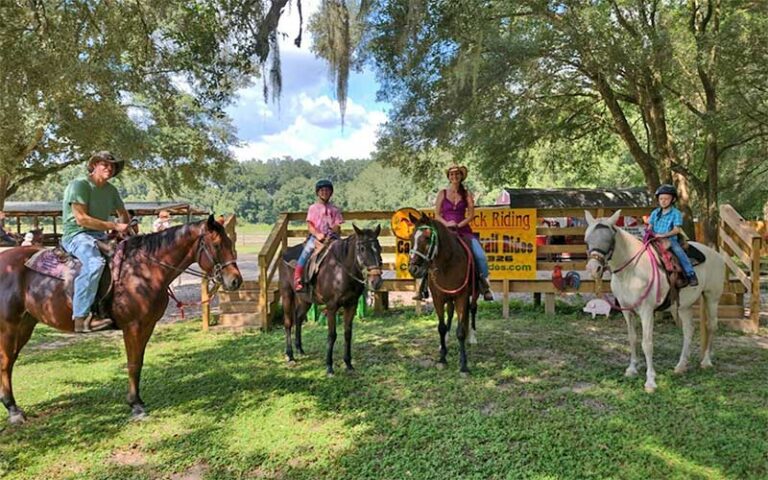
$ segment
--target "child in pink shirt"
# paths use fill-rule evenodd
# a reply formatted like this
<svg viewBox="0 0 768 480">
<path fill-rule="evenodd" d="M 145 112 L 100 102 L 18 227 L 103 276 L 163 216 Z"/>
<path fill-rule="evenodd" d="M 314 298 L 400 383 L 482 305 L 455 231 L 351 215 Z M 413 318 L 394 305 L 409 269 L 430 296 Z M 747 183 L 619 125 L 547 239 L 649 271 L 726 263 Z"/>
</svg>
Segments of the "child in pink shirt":
<svg viewBox="0 0 768 480">
<path fill-rule="evenodd" d="M 304 268 L 309 257 L 314 249 L 316 241 L 324 242 L 326 238 L 338 238 L 340 233 L 340 226 L 344 221 L 340 210 L 329 201 L 333 193 L 333 185 L 331 181 L 326 179 L 317 181 L 315 188 L 318 200 L 308 208 L 307 223 L 310 234 L 305 244 L 294 271 L 294 287 L 296 291 L 301 291 L 304 287 L 301 280 Z"/>
</svg>

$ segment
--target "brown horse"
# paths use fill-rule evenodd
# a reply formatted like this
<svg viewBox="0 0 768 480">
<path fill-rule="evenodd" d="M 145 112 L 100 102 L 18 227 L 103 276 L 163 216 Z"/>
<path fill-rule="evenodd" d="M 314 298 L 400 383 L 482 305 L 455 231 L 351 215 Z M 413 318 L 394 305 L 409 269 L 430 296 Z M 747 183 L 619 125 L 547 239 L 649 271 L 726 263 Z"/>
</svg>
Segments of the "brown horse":
<svg viewBox="0 0 768 480">
<path fill-rule="evenodd" d="M 242 277 L 236 263 L 232 245 L 223 228 L 210 216 L 208 220 L 179 226 L 157 233 L 131 237 L 123 243 L 123 254 L 115 256 L 112 261 L 113 283 L 113 300 L 109 312 L 117 327 L 122 330 L 126 349 L 129 380 L 128 400 L 134 419 L 146 416 L 145 406 L 139 394 L 140 377 L 146 345 L 157 321 L 162 317 L 169 299 L 167 288 L 176 277 L 196 262 L 204 272 L 198 275 L 212 279 L 226 290 L 236 290 L 242 284 Z M 23 423 L 27 418 L 16 404 L 12 389 L 12 369 L 20 350 L 28 341 L 37 322 L 42 322 L 57 329 L 70 332 L 74 331 L 71 297 L 66 293 L 63 281 L 37 273 L 25 267 L 25 262 L 39 249 L 35 247 L 19 247 L 0 253 L 0 336 L 0 399 L 7 409 L 10 423 Z"/>
<path fill-rule="evenodd" d="M 291 329 L 295 324 L 296 332 L 296 350 L 303 354 L 301 334 L 301 326 L 312 303 L 325 306 L 328 323 L 327 351 L 326 356 L 327 375 L 333 376 L 333 350 L 336 338 L 336 312 L 343 307 L 345 344 L 344 360 L 347 370 L 354 370 L 351 360 L 352 323 L 360 295 L 364 292 L 366 282 L 363 270 L 367 271 L 367 284 L 370 289 L 377 290 L 382 282 L 381 271 L 382 267 L 381 248 L 378 239 L 380 225 L 373 229 L 359 229 L 353 225 L 355 233 L 344 239 L 336 241 L 328 247 L 329 251 L 318 271 L 315 285 L 297 293 L 294 289 L 293 277 L 294 267 L 287 262 L 299 258 L 303 245 L 297 245 L 288 249 L 283 256 L 283 260 L 280 266 L 280 290 L 283 310 L 286 345 L 285 353 L 288 363 L 295 363 L 291 339 Z"/>
<path fill-rule="evenodd" d="M 460 240 L 458 235 L 439 222 L 431 219 L 422 213 L 420 218 L 409 215 L 415 227 L 411 240 L 412 249 L 409 261 L 409 271 L 414 278 L 422 278 L 428 274 L 428 286 L 433 297 L 435 312 L 438 318 L 438 329 L 440 337 L 440 354 L 439 363 L 445 366 L 447 352 L 446 335 L 450 330 L 454 308 L 457 314 L 457 338 L 459 342 L 460 358 L 460 371 L 464 374 L 468 373 L 465 341 L 474 331 L 479 291 L 473 258 L 468 245 Z M 448 323 L 444 322 L 446 303 L 448 310 Z M 470 313 L 472 330 L 470 330 Z"/>
</svg>

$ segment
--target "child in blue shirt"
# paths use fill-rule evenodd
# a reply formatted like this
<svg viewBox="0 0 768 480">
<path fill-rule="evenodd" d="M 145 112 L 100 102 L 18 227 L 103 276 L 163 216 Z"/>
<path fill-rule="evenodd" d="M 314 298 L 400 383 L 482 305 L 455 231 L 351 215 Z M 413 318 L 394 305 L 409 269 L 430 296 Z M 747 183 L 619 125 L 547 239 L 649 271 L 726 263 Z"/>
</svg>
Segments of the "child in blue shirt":
<svg viewBox="0 0 768 480">
<path fill-rule="evenodd" d="M 649 228 L 657 238 L 670 238 L 670 247 L 673 252 L 678 258 L 686 276 L 688 278 L 689 286 L 698 286 L 698 279 L 691 263 L 687 255 L 678 240 L 678 236 L 682 231 L 683 220 L 682 213 L 672 205 L 677 199 L 677 191 L 672 185 L 664 184 L 659 187 L 655 193 L 659 206 L 651 213 L 649 221 Z"/>
</svg>

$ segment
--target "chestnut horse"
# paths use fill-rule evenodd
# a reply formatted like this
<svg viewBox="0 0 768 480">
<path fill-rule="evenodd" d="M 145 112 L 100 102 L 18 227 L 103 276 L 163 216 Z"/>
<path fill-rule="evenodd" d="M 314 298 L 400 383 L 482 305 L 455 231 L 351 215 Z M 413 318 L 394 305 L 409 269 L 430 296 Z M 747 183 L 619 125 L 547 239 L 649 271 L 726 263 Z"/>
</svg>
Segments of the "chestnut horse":
<svg viewBox="0 0 768 480">
<path fill-rule="evenodd" d="M 410 215 L 411 220 L 415 227 L 411 241 L 411 254 L 409 260 L 409 271 L 414 278 L 422 278 L 428 274 L 428 285 L 433 298 L 435 312 L 438 318 L 438 330 L 440 337 L 440 354 L 439 363 L 445 366 L 447 352 L 446 335 L 449 331 L 454 309 L 457 315 L 457 338 L 459 342 L 460 360 L 460 371 L 464 374 L 468 373 L 465 340 L 469 337 L 470 343 L 474 343 L 474 331 L 479 291 L 473 258 L 468 245 L 440 222 L 431 219 L 422 213 L 420 219 Z M 444 321 L 446 304 L 448 308 L 448 322 Z M 470 314 L 472 328 L 470 331 Z"/>
<path fill-rule="evenodd" d="M 114 256 L 111 263 L 113 275 L 113 300 L 110 308 L 111 317 L 122 332 L 126 349 L 129 383 L 127 400 L 134 418 L 143 418 L 146 414 L 145 405 L 139 394 L 139 384 L 145 349 L 156 323 L 164 314 L 169 298 L 167 290 L 171 282 L 196 261 L 204 273 L 190 272 L 212 280 L 227 290 L 236 290 L 242 284 L 242 277 L 236 264 L 232 243 L 221 226 L 210 216 L 207 220 L 174 227 L 158 233 L 131 237 L 123 242 L 123 254 Z M 0 376 L 0 399 L 7 409 L 12 424 L 25 422 L 26 418 L 23 411 L 16 405 L 12 389 L 12 369 L 20 351 L 29 339 L 37 323 L 42 322 L 59 330 L 73 332 L 72 303 L 62 280 L 40 274 L 25 267 L 25 262 L 40 249 L 36 247 L 19 247 L 0 253 Z"/>
<path fill-rule="evenodd" d="M 299 258 L 303 245 L 297 245 L 290 248 L 284 253 L 280 268 L 280 291 L 283 310 L 286 346 L 285 351 L 286 359 L 290 364 L 295 362 L 292 345 L 291 330 L 295 325 L 296 349 L 303 354 L 301 334 L 301 326 L 312 303 L 326 306 L 328 329 L 326 361 L 327 375 L 331 377 L 334 373 L 333 362 L 333 350 L 336 338 L 336 312 L 343 307 L 345 344 L 344 360 L 347 370 L 354 370 L 351 361 L 352 324 L 359 298 L 363 294 L 366 284 L 372 290 L 377 290 L 382 282 L 382 268 L 381 247 L 378 240 L 380 225 L 373 229 L 360 229 L 353 225 L 355 233 L 344 239 L 336 241 L 328 247 L 330 250 L 319 268 L 315 285 L 305 287 L 304 291 L 298 293 L 294 289 L 293 277 L 294 267 L 287 262 Z"/>
</svg>

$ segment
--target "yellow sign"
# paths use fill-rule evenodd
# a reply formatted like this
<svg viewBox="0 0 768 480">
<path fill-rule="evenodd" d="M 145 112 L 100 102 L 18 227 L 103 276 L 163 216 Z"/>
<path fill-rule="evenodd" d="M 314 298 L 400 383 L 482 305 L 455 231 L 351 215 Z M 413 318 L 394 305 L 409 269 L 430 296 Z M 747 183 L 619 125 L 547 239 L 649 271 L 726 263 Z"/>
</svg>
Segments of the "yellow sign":
<svg viewBox="0 0 768 480">
<path fill-rule="evenodd" d="M 537 216 L 536 209 L 520 209 L 484 207 L 475 209 L 475 215 L 470 226 L 483 247 L 488 261 L 491 279 L 536 279 L 536 234 Z M 396 246 L 395 265 L 397 278 L 411 278 L 408 269 L 409 252 L 411 247 L 410 241 L 398 238 Z M 433 217 L 433 210 L 422 210 L 429 215 Z"/>
</svg>

